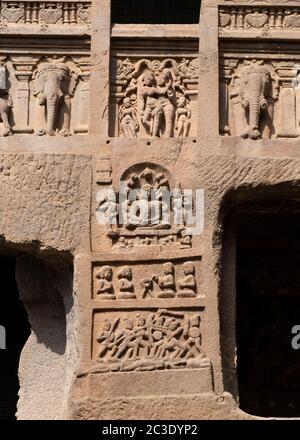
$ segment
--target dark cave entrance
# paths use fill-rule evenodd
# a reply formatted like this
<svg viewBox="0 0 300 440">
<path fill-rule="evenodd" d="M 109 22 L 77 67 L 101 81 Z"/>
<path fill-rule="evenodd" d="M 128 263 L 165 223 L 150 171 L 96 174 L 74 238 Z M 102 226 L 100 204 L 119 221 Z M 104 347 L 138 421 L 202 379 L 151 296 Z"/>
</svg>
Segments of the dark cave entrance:
<svg viewBox="0 0 300 440">
<path fill-rule="evenodd" d="M 300 202 L 281 200 L 279 201 L 268 201 L 240 206 L 236 214 L 236 327 L 236 353 L 238 392 L 240 408 L 247 413 L 263 417 L 300 417 L 300 350 L 292 349 L 292 328 L 296 325 L 300 325 Z"/>
<path fill-rule="evenodd" d="M 30 327 L 25 309 L 19 298 L 19 294 L 15 276 L 16 259 L 4 257 L 0 256 L 0 278 L 1 282 L 0 291 L 0 324 L 3 336 L 3 329 L 5 329 L 6 338 L 5 349 L 3 349 L 3 337 L 0 351 L 0 420 L 8 419 L 13 420 L 16 418 L 15 414 L 19 388 L 18 371 L 20 355 L 24 345 L 30 334 Z"/>
</svg>

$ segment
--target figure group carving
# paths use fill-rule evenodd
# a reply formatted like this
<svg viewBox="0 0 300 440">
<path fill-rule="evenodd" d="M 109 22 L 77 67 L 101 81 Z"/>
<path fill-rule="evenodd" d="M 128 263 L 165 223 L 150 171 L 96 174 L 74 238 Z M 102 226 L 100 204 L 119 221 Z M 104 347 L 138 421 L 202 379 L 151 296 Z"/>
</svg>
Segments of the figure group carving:
<svg viewBox="0 0 300 440">
<path fill-rule="evenodd" d="M 184 59 L 179 61 L 168 59 L 163 61 L 143 59 L 134 63 L 130 58 L 117 60 L 116 83 L 122 85 L 123 91 L 123 97 L 119 104 L 119 133 L 125 137 L 163 137 L 167 138 L 178 137 L 188 137 L 192 121 L 192 112 L 189 105 L 190 101 L 188 86 L 189 82 L 195 82 L 198 77 L 198 59 Z"/>
<path fill-rule="evenodd" d="M 171 190 L 169 179 L 164 171 L 147 166 L 140 171 L 133 172 L 124 183 L 121 194 L 115 193 L 113 189 L 106 192 L 101 192 L 101 196 L 98 201 L 97 216 L 99 223 L 108 225 L 109 230 L 108 234 L 112 239 L 117 248 L 127 248 L 138 246 L 159 245 L 163 246 L 176 245 L 183 249 L 191 247 L 192 239 L 190 235 L 186 233 L 186 227 L 187 209 L 191 208 L 193 203 L 183 192 L 179 182 L 176 189 Z"/>
<path fill-rule="evenodd" d="M 176 274 L 177 270 L 172 262 L 162 263 L 161 272 L 155 273 L 150 277 L 137 280 L 137 276 L 133 277 L 133 269 L 129 266 L 124 266 L 116 271 L 116 277 L 114 277 L 114 270 L 111 266 L 106 265 L 96 269 L 95 274 L 96 281 L 95 284 L 95 297 L 99 300 L 113 300 L 118 299 L 123 300 L 127 299 L 174 298 L 196 298 L 198 294 L 195 269 L 195 264 L 191 261 L 187 261 L 182 264 L 183 276 L 176 279 Z"/>
<path fill-rule="evenodd" d="M 149 371 L 158 369 L 183 368 L 200 368 L 210 364 L 202 349 L 202 339 L 200 327 L 201 319 L 200 314 L 188 314 L 161 309 L 153 313 L 127 314 L 126 318 L 106 319 L 96 337 L 98 343 L 97 356 L 100 364 L 97 368 L 97 372 L 122 371 Z"/>
</svg>

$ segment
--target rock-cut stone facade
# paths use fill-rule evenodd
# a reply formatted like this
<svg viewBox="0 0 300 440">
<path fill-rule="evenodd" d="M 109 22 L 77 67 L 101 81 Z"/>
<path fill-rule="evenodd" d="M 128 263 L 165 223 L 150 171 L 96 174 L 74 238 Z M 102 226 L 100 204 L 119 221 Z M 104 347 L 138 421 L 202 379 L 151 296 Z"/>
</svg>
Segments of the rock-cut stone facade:
<svg viewBox="0 0 300 440">
<path fill-rule="evenodd" d="M 252 418 L 240 409 L 234 385 L 237 379 L 234 363 L 235 331 L 233 317 L 225 325 L 222 296 L 225 290 L 222 269 L 223 243 L 222 238 L 226 201 L 240 191 L 300 182 L 299 138 L 300 134 L 300 54 L 297 42 L 300 37 L 300 1 L 271 0 L 202 0 L 200 24 L 156 25 L 111 23 L 110 0 L 12 1 L 0 0 L 0 41 L 0 228 L 2 253 L 14 254 L 17 259 L 17 278 L 21 299 L 27 309 L 32 332 L 20 358 L 20 395 L 17 415 L 19 419 L 97 419 L 122 418 L 173 419 Z M 132 205 L 121 201 L 120 182 L 125 186 L 125 194 L 133 190 L 160 193 L 155 221 L 136 222 L 130 215 Z M 187 222 L 174 222 L 178 212 L 188 206 L 195 207 L 194 195 L 182 208 L 181 195 L 187 189 L 204 191 L 204 225 L 199 234 L 190 233 Z M 161 195 L 166 189 L 172 193 L 169 222 L 163 222 Z M 126 223 L 121 221 L 121 209 L 128 214 Z M 51 269 L 45 269 L 44 262 L 49 262 Z M 65 343 L 57 343 L 63 334 Z"/>
</svg>

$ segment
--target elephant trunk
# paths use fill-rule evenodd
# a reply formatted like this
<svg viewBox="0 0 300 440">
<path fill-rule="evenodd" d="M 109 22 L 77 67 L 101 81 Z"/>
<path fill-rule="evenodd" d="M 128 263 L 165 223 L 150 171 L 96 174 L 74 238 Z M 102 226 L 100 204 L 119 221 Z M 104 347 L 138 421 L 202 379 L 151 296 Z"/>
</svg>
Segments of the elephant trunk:
<svg viewBox="0 0 300 440">
<path fill-rule="evenodd" d="M 261 135 L 259 128 L 259 123 L 261 111 L 267 107 L 267 103 L 264 95 L 265 85 L 265 77 L 260 74 L 253 74 L 251 80 L 249 83 L 250 87 L 249 106 L 249 131 L 248 136 L 252 139 L 258 139 Z"/>
<path fill-rule="evenodd" d="M 59 98 L 57 94 L 56 94 L 52 96 L 47 100 L 47 133 L 50 135 L 55 135 L 56 122 L 57 116 L 58 104 Z"/>
</svg>

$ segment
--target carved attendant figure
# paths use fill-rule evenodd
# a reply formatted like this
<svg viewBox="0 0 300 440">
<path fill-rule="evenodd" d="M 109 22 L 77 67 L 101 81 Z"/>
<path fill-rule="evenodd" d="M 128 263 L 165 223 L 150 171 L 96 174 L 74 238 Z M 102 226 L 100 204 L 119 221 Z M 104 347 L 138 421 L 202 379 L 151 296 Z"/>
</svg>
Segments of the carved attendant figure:
<svg viewBox="0 0 300 440">
<path fill-rule="evenodd" d="M 132 281 L 132 271 L 130 267 L 129 266 L 125 266 L 120 269 L 120 270 L 117 275 L 119 280 L 119 288 L 118 299 L 135 299 L 136 297 L 134 293 L 134 287 Z"/>
<path fill-rule="evenodd" d="M 179 137 L 188 137 L 189 132 L 191 123 L 191 110 L 187 108 L 187 102 L 186 97 L 182 96 L 178 99 L 177 104 L 176 117 L 175 122 L 175 126 L 178 138 Z"/>
<path fill-rule="evenodd" d="M 174 267 L 172 263 L 168 262 L 162 265 L 163 270 L 164 274 L 163 276 L 159 277 L 155 275 L 153 276 L 153 280 L 157 283 L 160 289 L 160 291 L 157 295 L 158 298 L 174 298 L 175 296 L 175 286 L 174 271 Z"/>
<path fill-rule="evenodd" d="M 11 98 L 9 94 L 6 90 L 0 89 L 0 114 L 1 120 L 3 123 L 4 128 L 2 132 L 2 136 L 7 136 L 11 134 L 12 134 L 12 132 L 8 117 L 10 110 L 12 107 L 12 102 Z"/>
<path fill-rule="evenodd" d="M 4 123 L 3 124 L 3 127 L 2 136 L 7 136 L 11 134 L 12 134 L 11 127 L 9 121 L 9 113 L 12 106 L 12 101 L 10 96 L 6 88 L 7 87 L 6 82 L 6 68 L 4 65 L 0 65 L 0 122 Z"/>
<path fill-rule="evenodd" d="M 192 297 L 196 297 L 196 291 L 197 287 L 195 277 L 195 268 L 193 263 L 191 262 L 186 262 L 183 264 L 183 268 L 185 277 L 182 279 L 178 281 L 179 292 L 178 292 L 177 296 L 180 297 L 185 298 Z"/>
<path fill-rule="evenodd" d="M 123 101 L 123 104 L 120 109 L 119 119 L 120 123 L 120 127 L 121 131 L 125 137 L 132 138 L 137 136 L 137 132 L 139 127 L 137 115 L 135 110 L 131 103 L 130 98 L 126 97 Z"/>
<path fill-rule="evenodd" d="M 99 279 L 98 285 L 97 288 L 97 295 L 102 299 L 107 299 L 112 300 L 116 298 L 114 291 L 112 282 L 112 278 L 113 274 L 112 269 L 110 266 L 104 266 L 96 273 L 96 278 Z"/>
</svg>

